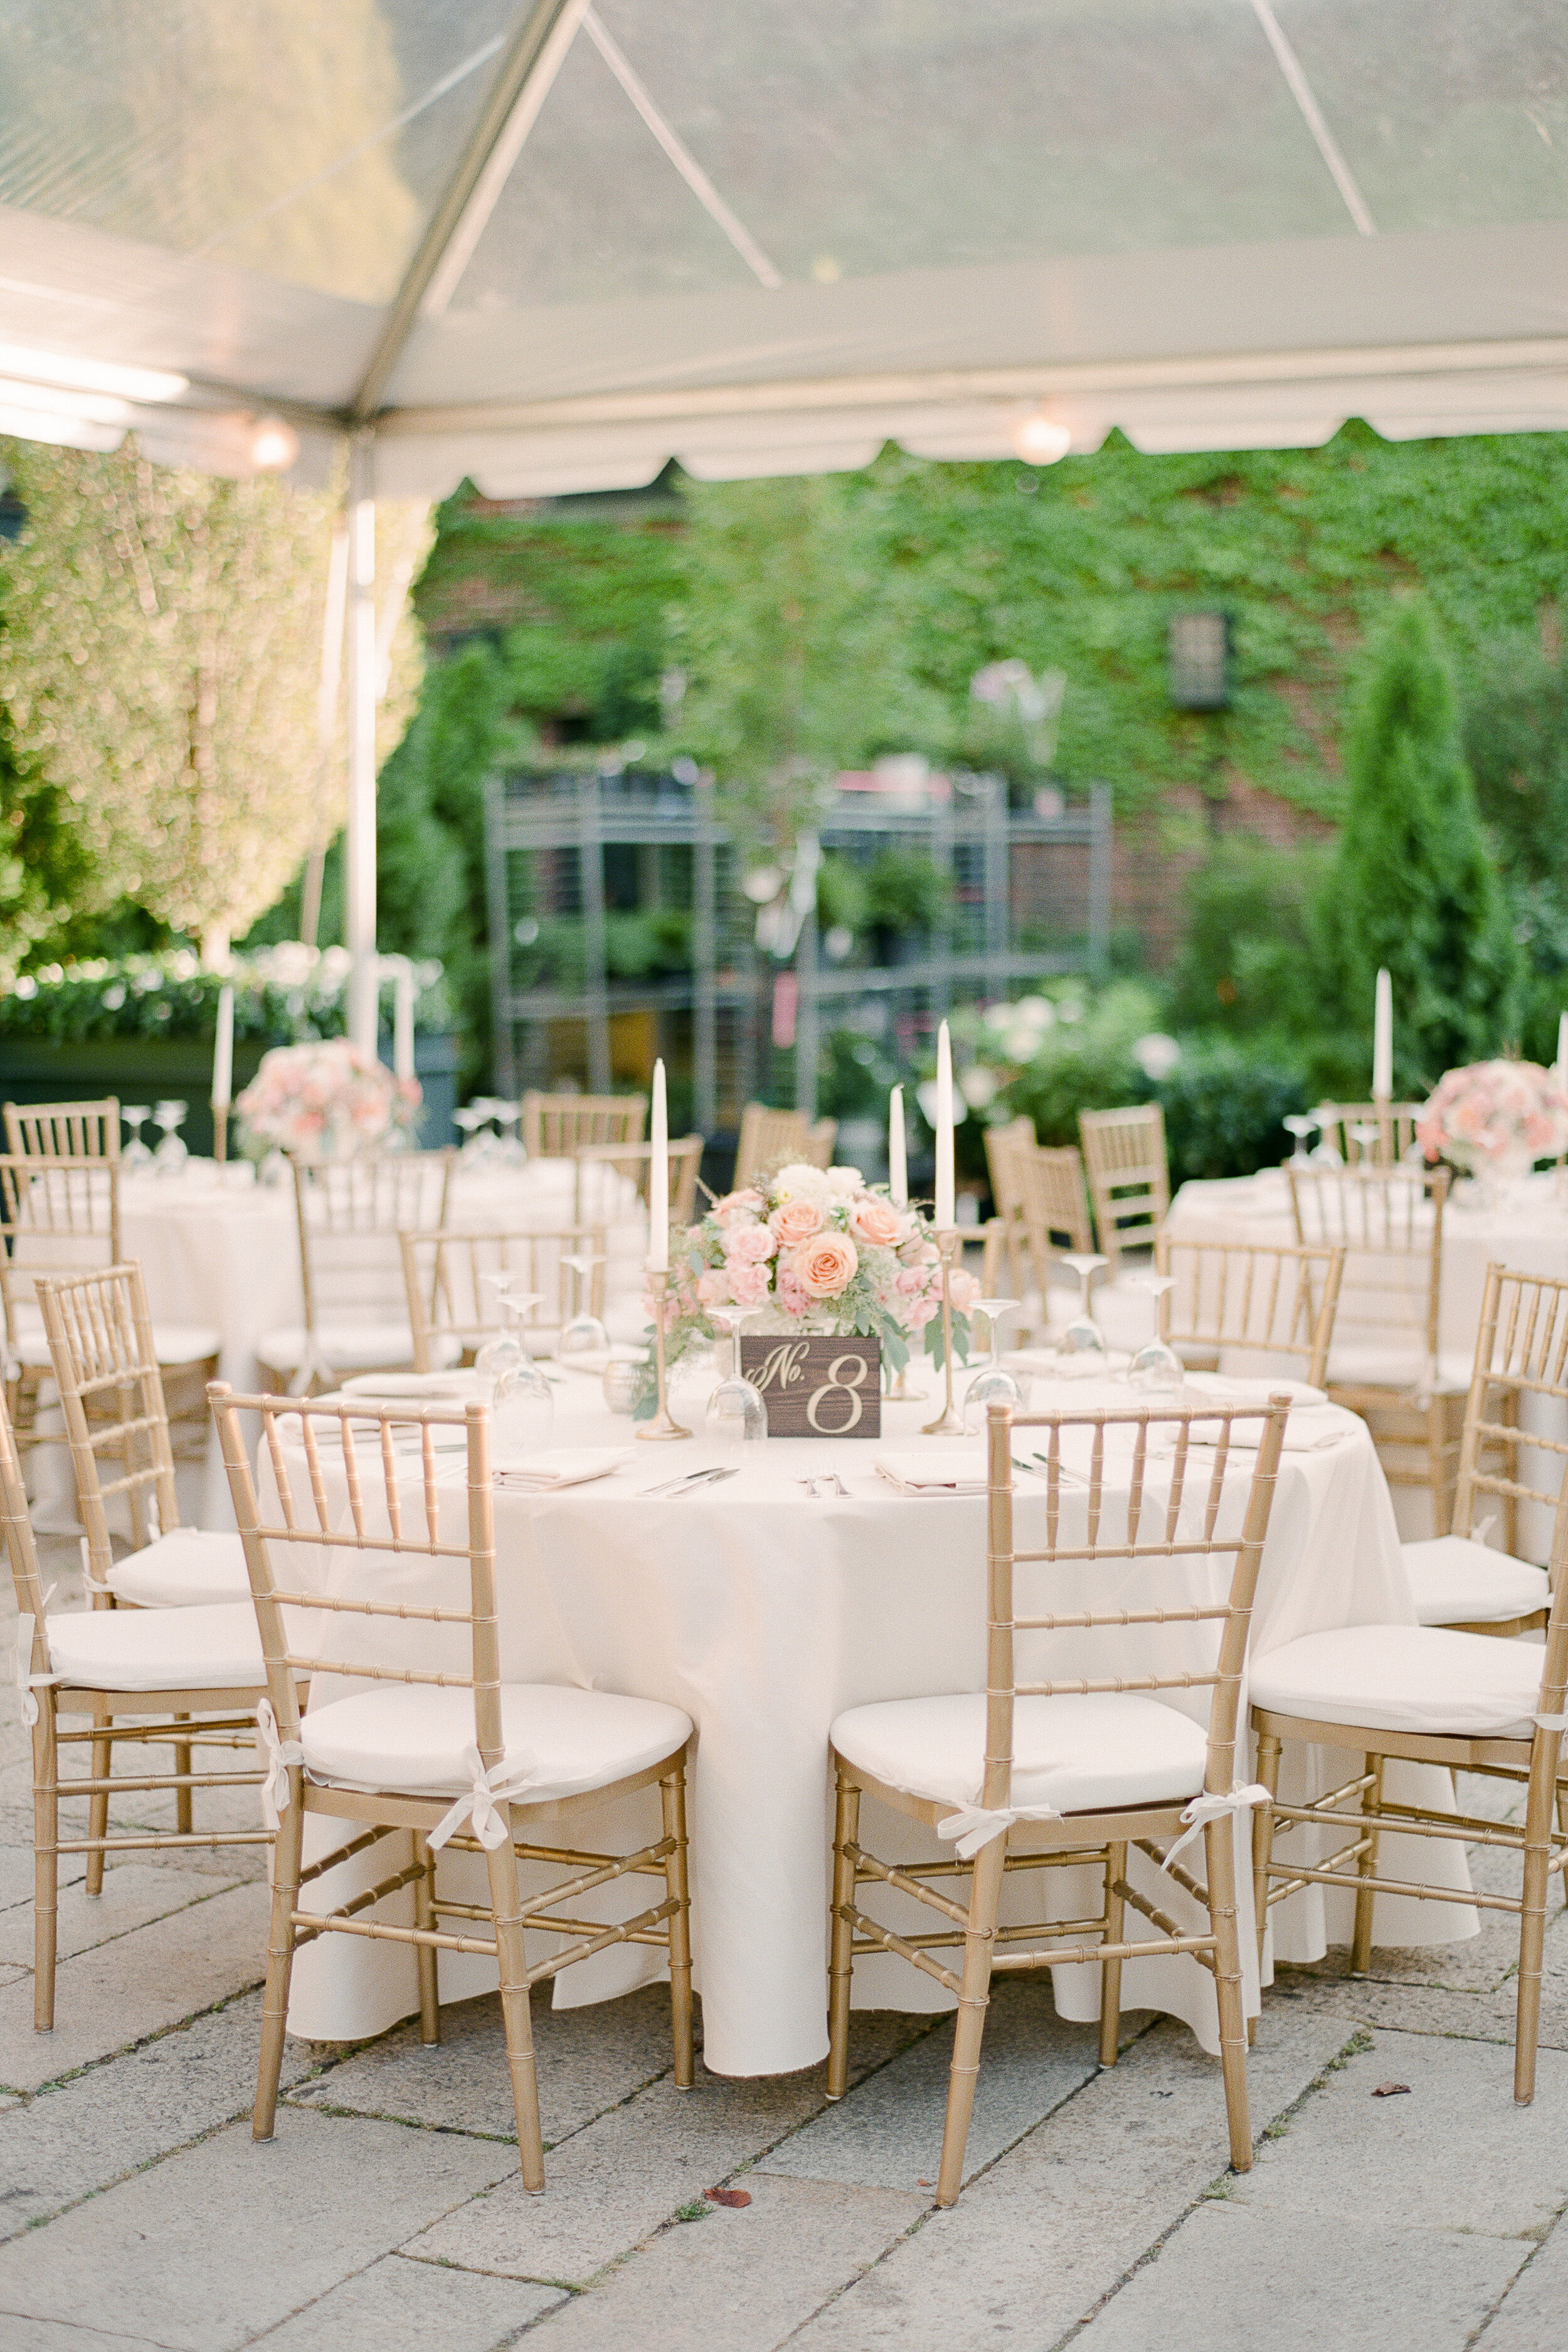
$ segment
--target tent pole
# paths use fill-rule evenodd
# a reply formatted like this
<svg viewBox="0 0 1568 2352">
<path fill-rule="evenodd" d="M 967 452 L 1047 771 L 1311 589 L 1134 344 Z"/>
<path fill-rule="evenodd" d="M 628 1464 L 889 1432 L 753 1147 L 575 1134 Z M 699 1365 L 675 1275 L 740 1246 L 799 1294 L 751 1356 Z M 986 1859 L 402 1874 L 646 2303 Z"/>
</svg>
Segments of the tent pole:
<svg viewBox="0 0 1568 2352">
<path fill-rule="evenodd" d="M 349 981 L 348 1031 L 353 1041 L 374 1055 L 378 1024 L 378 975 L 376 961 L 376 788 L 375 732 L 377 689 L 376 613 L 374 600 L 375 527 L 373 437 L 360 432 L 351 438 L 349 488 L 348 677 L 348 807 L 345 845 L 346 944 L 353 958 Z"/>
</svg>

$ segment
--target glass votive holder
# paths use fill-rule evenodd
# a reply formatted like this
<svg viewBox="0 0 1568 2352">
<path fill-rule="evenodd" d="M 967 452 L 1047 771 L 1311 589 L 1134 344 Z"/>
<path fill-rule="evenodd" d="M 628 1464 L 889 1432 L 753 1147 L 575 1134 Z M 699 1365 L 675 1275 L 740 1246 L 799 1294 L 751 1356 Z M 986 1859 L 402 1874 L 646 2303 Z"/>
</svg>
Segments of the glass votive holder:
<svg viewBox="0 0 1568 2352">
<path fill-rule="evenodd" d="M 632 1412 L 643 1373 L 643 1367 L 635 1360 L 615 1359 L 605 1367 L 603 1376 L 603 1391 L 606 1407 L 612 1413 L 628 1414 Z"/>
</svg>

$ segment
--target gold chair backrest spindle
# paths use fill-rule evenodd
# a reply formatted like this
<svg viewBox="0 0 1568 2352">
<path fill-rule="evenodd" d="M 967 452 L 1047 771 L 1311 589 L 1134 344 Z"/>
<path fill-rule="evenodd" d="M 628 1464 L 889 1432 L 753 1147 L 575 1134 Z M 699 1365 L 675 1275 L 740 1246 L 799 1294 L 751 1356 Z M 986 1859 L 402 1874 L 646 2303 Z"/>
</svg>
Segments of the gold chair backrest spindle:
<svg viewBox="0 0 1568 2352">
<path fill-rule="evenodd" d="M 1100 1251 L 1110 1261 L 1114 1280 L 1125 1249 L 1151 1244 L 1170 1208 L 1170 1187 L 1163 1109 L 1157 1103 L 1079 1114 L 1079 1126 Z"/>
<path fill-rule="evenodd" d="M 624 1096 L 552 1095 L 530 1089 L 522 1097 L 521 1138 L 530 1157 L 568 1158 L 587 1145 L 636 1145 L 644 1139 L 648 1101 L 643 1094 Z"/>
<path fill-rule="evenodd" d="M 4 1104 L 5 1152 L 17 1157 L 120 1159 L 121 1148 L 121 1112 L 118 1099 L 112 1097 L 79 1101 L 36 1105 Z"/>
</svg>

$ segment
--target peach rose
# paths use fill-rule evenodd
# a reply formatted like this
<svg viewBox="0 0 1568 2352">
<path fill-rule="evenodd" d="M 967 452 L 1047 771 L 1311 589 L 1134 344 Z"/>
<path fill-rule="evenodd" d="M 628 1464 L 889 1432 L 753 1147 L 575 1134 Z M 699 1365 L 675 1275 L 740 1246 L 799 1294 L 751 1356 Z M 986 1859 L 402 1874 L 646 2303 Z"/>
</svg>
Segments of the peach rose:
<svg viewBox="0 0 1568 2352">
<path fill-rule="evenodd" d="M 762 1193 L 752 1188 L 743 1188 L 724 1196 L 716 1202 L 711 1213 L 715 1220 L 722 1224 L 741 1216 L 760 1212 L 763 1205 Z"/>
<path fill-rule="evenodd" d="M 973 1303 L 981 1295 L 981 1284 L 975 1276 L 966 1272 L 955 1269 L 950 1276 L 949 1287 L 952 1306 L 957 1311 L 967 1312 Z"/>
<path fill-rule="evenodd" d="M 811 1201 L 802 1198 L 795 1198 L 786 1201 L 773 1212 L 767 1222 L 781 1248 L 803 1244 L 820 1232 L 824 1222 L 821 1210 Z"/>
<path fill-rule="evenodd" d="M 848 1229 L 857 1239 L 875 1247 L 890 1248 L 899 1241 L 903 1224 L 903 1215 L 890 1202 L 874 1195 L 867 1195 L 856 1200 L 851 1205 L 848 1215 Z"/>
<path fill-rule="evenodd" d="M 795 1248 L 792 1256 L 793 1270 L 803 1290 L 814 1299 L 838 1297 L 847 1286 L 858 1270 L 858 1257 L 854 1243 L 847 1236 L 826 1232 L 814 1236 Z"/>
<path fill-rule="evenodd" d="M 705 1271 L 699 1279 L 696 1286 L 697 1301 L 704 1307 L 723 1306 L 731 1302 L 731 1286 L 729 1276 L 725 1269 Z"/>
<path fill-rule="evenodd" d="M 734 1304 L 739 1307 L 751 1307 L 762 1305 L 769 1296 L 770 1270 L 766 1263 L 731 1263 L 728 1276 L 730 1288 Z"/>
<path fill-rule="evenodd" d="M 766 1226 L 756 1223 L 730 1226 L 723 1237 L 724 1255 L 731 1265 L 756 1263 L 771 1256 L 776 1245 L 773 1236 Z"/>
</svg>

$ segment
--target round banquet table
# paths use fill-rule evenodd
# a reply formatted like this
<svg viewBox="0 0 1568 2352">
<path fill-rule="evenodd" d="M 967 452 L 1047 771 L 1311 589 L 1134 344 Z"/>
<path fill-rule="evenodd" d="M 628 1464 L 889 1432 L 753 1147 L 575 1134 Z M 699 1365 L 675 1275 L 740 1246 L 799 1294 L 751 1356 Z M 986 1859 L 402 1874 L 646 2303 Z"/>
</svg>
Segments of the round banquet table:
<svg viewBox="0 0 1568 2352">
<path fill-rule="evenodd" d="M 778 1440 L 722 1456 L 704 1442 L 629 1445 L 613 1475 L 546 1495 L 498 1488 L 494 1503 L 502 1678 L 602 1687 L 679 1705 L 696 1724 L 690 1832 L 694 1948 L 709 2067 L 737 2077 L 795 2071 L 824 2056 L 829 1831 L 828 1731 L 837 1713 L 857 1704 L 984 1686 L 984 1496 L 906 1497 L 877 1474 L 878 1454 L 915 1445 L 930 1404 L 884 1407 L 884 1442 Z M 1347 1414 L 1333 1444 L 1283 1456 L 1255 1612 L 1255 1645 L 1268 1648 L 1311 1630 L 1414 1617 L 1385 1484 L 1364 1425 Z M 312 1941 L 295 1959 L 289 2028 L 305 2038 L 343 2040 L 374 2035 L 418 2006 L 408 1948 L 331 1936 Z M 1209 2049 L 1218 2048 L 1211 1978 L 1180 1956 L 1126 1966 L 1123 2003 L 1182 2015 Z M 1438 1850 L 1459 1902 L 1425 1905 L 1379 1896 L 1374 1933 L 1380 1943 L 1449 1940 L 1477 1932 L 1460 1847 Z M 660 1972 L 656 1954 L 623 1944 L 555 1979 L 558 2004 L 607 1999 Z M 623 1853 L 658 1835 L 654 1790 L 572 1819 L 564 1843 Z M 951 2007 L 943 1990 L 889 1956 L 857 1962 L 856 2005 L 910 2009 Z M 1280 1907 L 1275 1938 L 1283 1958 L 1314 1958 L 1349 1927 L 1313 1887 Z M 633 1435 L 579 1373 L 556 1405 L 557 1444 L 621 1444 Z M 299 1550 L 289 1575 L 329 1574 L 335 1593 L 365 1598 L 386 1572 L 407 1575 L 388 1555 Z M 944 1852 L 921 1825 L 868 1801 L 862 1834 L 868 1848 L 892 1859 Z M 389 1874 L 386 1843 L 309 1886 L 307 1905 L 326 1910 Z M 1125 1386 L 1037 1381 L 1032 1409 L 1130 1402 Z M 686 1468 L 721 1460 L 742 1465 L 724 1484 L 667 1501 L 642 1491 Z M 1098 1969 L 1081 1966 L 1055 1971 L 1058 2009 L 1076 2018 L 1098 2013 Z M 480 1958 L 440 1954 L 444 2000 L 493 1989 L 494 1969 Z M 1249 1813 L 1237 1822 L 1249 2010 L 1258 2007 L 1250 1903 Z M 442 1472 L 442 1534 L 461 1533 L 466 1506 L 460 1454 Z M 473 1857 L 443 1854 L 443 1888 L 460 1900 L 485 1900 Z M 1016 1507 L 1020 1548 L 1043 1538 L 1044 1496 L 1020 1479 Z M 1327 1789 L 1345 1775 L 1333 1750 L 1292 1759 L 1301 1786 Z M 646 1899 L 635 1879 L 597 1891 L 605 1919 L 630 1916 Z M 1049 1872 L 1050 1900 L 1082 1916 L 1085 1872 Z M 1179 1888 L 1133 1854 L 1163 1906 L 1199 1918 Z M 1238 1527 L 1250 1479 L 1250 1456 L 1227 1476 L 1224 1507 Z M 832 1501 L 809 1498 L 802 1476 L 831 1467 L 848 1491 Z M 1416 1768 L 1407 1794 L 1449 1802 L 1446 1777 Z M 312 1817 L 307 1860 L 340 1843 L 340 1824 Z M 1224 1591 L 1230 1558 L 1199 1563 L 1205 1596 Z M 1168 1625 L 1147 1632 L 1167 1662 L 1192 1633 Z M 313 1704 L 364 1686 L 320 1675 Z M 405 1893 L 383 1916 L 411 1919 Z M 259 1465 L 264 1513 L 272 1494 L 266 1461 Z M 1405 1841 L 1388 1839 L 1390 1873 Z M 1023 1896 L 1033 1873 L 1008 1879 Z"/>
</svg>

